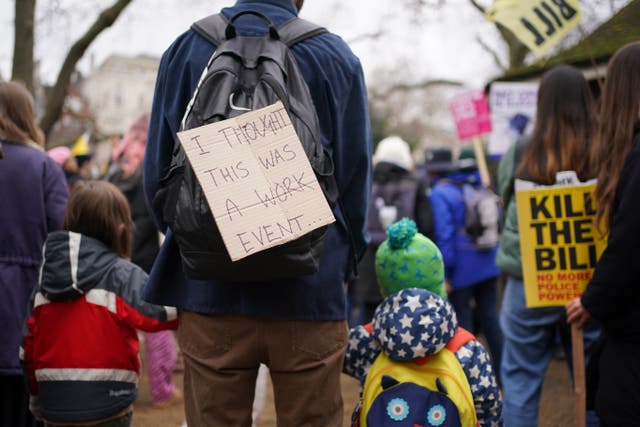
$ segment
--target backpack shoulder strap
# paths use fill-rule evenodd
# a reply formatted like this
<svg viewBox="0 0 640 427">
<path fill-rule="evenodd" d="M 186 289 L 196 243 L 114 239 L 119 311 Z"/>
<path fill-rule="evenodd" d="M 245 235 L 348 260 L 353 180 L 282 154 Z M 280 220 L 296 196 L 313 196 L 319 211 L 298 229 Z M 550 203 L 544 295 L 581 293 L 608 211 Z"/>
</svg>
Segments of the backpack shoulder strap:
<svg viewBox="0 0 640 427">
<path fill-rule="evenodd" d="M 454 353 L 458 351 L 462 346 L 471 341 L 476 339 L 474 335 L 462 327 L 458 327 L 455 334 L 445 347 L 450 351 Z"/>
<path fill-rule="evenodd" d="M 206 17 L 193 23 L 191 29 L 193 30 L 215 46 L 219 46 L 225 39 L 225 32 L 228 21 L 226 17 L 221 13 L 217 13 Z"/>
<path fill-rule="evenodd" d="M 473 197 L 474 194 L 478 191 L 482 189 L 483 187 L 478 186 L 474 186 L 473 184 L 466 182 L 458 184 L 462 190 L 464 195 L 465 199 Z"/>
<path fill-rule="evenodd" d="M 462 186 L 462 183 L 455 181 L 449 178 L 444 177 L 444 178 L 439 179 L 435 184 L 434 187 L 437 186 L 444 185 L 448 184 L 460 187 Z"/>
<path fill-rule="evenodd" d="M 366 323 L 368 324 L 363 325 L 363 328 L 371 335 L 373 335 L 373 329 L 372 322 Z"/>
<path fill-rule="evenodd" d="M 308 38 L 328 32 L 327 29 L 316 24 L 301 18 L 295 17 L 282 24 L 277 30 L 281 41 L 290 47 Z"/>
<path fill-rule="evenodd" d="M 453 353 L 457 352 L 462 346 L 471 341 L 476 339 L 474 335 L 468 331 L 461 327 L 458 327 L 455 334 L 449 342 L 444 347 Z M 432 355 L 429 356 L 421 357 L 413 360 L 413 362 L 419 365 L 423 365 L 427 363 L 434 356 Z"/>
<path fill-rule="evenodd" d="M 280 26 L 277 30 L 281 41 L 290 47 L 308 38 L 327 32 L 327 29 L 304 19 L 295 17 Z M 217 46 L 225 39 L 225 32 L 228 21 L 226 17 L 221 13 L 217 13 L 204 18 L 193 23 L 191 28 L 211 43 Z"/>
</svg>

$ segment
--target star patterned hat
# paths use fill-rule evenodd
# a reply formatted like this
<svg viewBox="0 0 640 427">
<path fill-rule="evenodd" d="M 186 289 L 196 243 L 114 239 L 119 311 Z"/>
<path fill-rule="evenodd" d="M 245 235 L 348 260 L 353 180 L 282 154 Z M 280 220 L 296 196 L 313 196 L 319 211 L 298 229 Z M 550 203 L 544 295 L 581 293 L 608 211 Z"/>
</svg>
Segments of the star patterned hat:
<svg viewBox="0 0 640 427">
<path fill-rule="evenodd" d="M 410 288 L 423 288 L 446 299 L 446 293 L 444 283 L 444 265 L 442 255 L 440 251 L 433 241 L 418 232 L 415 222 L 408 218 L 404 218 L 386 228 L 387 238 L 379 247 L 376 253 L 375 268 L 381 292 L 385 297 L 400 290 Z"/>
</svg>

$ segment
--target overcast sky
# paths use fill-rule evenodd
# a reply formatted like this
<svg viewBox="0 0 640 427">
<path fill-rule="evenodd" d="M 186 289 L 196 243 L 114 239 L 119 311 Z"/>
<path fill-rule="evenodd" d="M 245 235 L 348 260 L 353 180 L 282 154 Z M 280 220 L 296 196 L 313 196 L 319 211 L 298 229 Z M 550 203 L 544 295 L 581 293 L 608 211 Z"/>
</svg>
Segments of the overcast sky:
<svg viewBox="0 0 640 427">
<path fill-rule="evenodd" d="M 399 8 L 397 0 L 352 0 L 346 1 L 306 0 L 301 16 L 323 25 L 352 43 L 352 49 L 361 59 L 368 81 L 388 77 L 381 74 L 381 69 L 403 70 L 405 79 L 443 78 L 464 81 L 471 87 L 484 85 L 486 80 L 500 72 L 491 59 L 475 40 L 480 34 L 486 43 L 500 50 L 502 46 L 496 36 L 494 27 L 469 5 L 468 0 L 448 0 L 447 5 L 438 11 L 428 11 L 420 16 L 411 15 Z M 170 43 L 195 20 L 234 2 L 233 0 L 134 0 L 111 28 L 102 33 L 92 45 L 79 65 L 81 71 L 88 72 L 91 58 L 97 66 L 111 54 L 146 54 L 160 56 Z M 95 18 L 98 4 L 102 9 L 111 4 L 114 0 L 55 0 L 63 6 L 74 5 L 69 16 L 44 14 L 52 0 L 39 0 L 35 56 L 41 61 L 44 80 L 49 83 L 54 81 L 68 48 L 85 31 Z M 13 51 L 13 30 L 14 0 L 0 0 L 0 72 L 5 79 L 9 76 Z M 382 28 L 382 36 L 376 39 L 362 37 Z"/>
</svg>

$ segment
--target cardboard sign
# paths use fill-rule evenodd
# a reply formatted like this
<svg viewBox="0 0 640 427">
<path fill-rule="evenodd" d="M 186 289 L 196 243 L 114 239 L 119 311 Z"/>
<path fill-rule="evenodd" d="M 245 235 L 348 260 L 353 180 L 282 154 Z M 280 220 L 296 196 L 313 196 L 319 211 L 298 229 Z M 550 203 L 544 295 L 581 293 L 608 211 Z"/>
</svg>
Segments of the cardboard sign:
<svg viewBox="0 0 640 427">
<path fill-rule="evenodd" d="M 245 113 L 234 118 L 181 132 L 178 136 L 200 184 L 230 256 L 235 261 L 269 248 L 285 243 L 335 221 L 334 217 L 283 104 L 279 101 L 269 107 Z"/>
<path fill-rule="evenodd" d="M 596 209 L 593 196 L 595 184 L 558 185 L 524 190 L 517 180 L 516 197 L 521 253 L 526 302 L 527 307 L 563 306 L 572 299 L 581 295 L 591 278 L 596 264 L 606 245 L 606 241 L 598 233 L 593 222 Z"/>
<path fill-rule="evenodd" d="M 488 20 L 499 23 L 507 28 L 526 46 L 537 56 L 542 56 L 567 35 L 569 31 L 578 26 L 582 16 L 578 0 L 495 0 L 487 13 Z"/>
<path fill-rule="evenodd" d="M 449 106 L 452 115 L 455 121 L 460 140 L 464 140 L 490 132 L 492 128 L 489 110 L 483 90 L 473 90 L 456 96 L 450 101 Z"/>
<path fill-rule="evenodd" d="M 490 87 L 489 102 L 493 130 L 489 138 L 488 151 L 490 155 L 503 155 L 514 142 L 521 137 L 529 134 L 533 128 L 535 120 L 537 104 L 537 95 L 539 84 L 532 82 L 493 82 Z"/>
</svg>

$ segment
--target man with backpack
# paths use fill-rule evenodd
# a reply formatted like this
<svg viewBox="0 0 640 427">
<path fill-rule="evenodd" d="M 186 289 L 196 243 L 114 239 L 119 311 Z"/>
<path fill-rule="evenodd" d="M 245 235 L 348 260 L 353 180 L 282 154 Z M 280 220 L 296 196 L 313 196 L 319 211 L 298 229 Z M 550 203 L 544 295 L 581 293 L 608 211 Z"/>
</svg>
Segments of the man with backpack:
<svg viewBox="0 0 640 427">
<path fill-rule="evenodd" d="M 185 412 L 189 426 L 250 426 L 255 383 L 260 363 L 269 366 L 279 426 L 341 426 L 344 412 L 339 377 L 347 340 L 345 287 L 365 246 L 365 220 L 370 188 L 371 136 L 363 74 L 359 61 L 339 37 L 296 17 L 302 0 L 238 0 L 234 6 L 222 9 L 221 15 L 200 21 L 180 37 L 165 51 L 159 69 L 144 167 L 145 193 L 157 224 L 167 234 L 145 290 L 146 300 L 180 308 L 180 327 L 176 335 L 185 360 Z M 278 100 L 283 102 L 337 221 L 318 236 L 294 241 L 232 263 L 215 245 L 220 239 L 203 196 L 176 138 L 177 132 L 267 106 Z M 301 259 L 308 273 L 291 277 L 277 257 L 278 251 L 289 256 L 284 264 L 296 269 Z M 252 59 L 244 56 L 245 49 L 257 54 Z M 210 252 L 211 262 L 200 256 L 202 252 Z M 301 247 L 298 258 L 291 253 L 295 247 Z M 201 253 L 195 245 L 205 244 Z M 270 281 L 255 278 L 274 277 Z"/>
<path fill-rule="evenodd" d="M 482 185 L 477 166 L 472 150 L 463 151 L 456 163 L 452 161 L 451 151 L 439 153 L 440 161 L 427 162 L 427 168 L 434 180 L 430 199 L 433 211 L 435 230 L 435 240 L 443 255 L 445 264 L 445 276 L 449 286 L 449 299 L 455 310 L 461 326 L 474 333 L 482 331 L 488 342 L 495 373 L 499 373 L 503 341 L 498 319 L 497 279 L 500 273 L 495 264 L 498 244 L 501 218 L 501 208 L 498 196 L 492 191 Z M 473 325 L 476 318 L 481 325 Z M 472 305 L 475 301 L 475 311 Z"/>
</svg>

